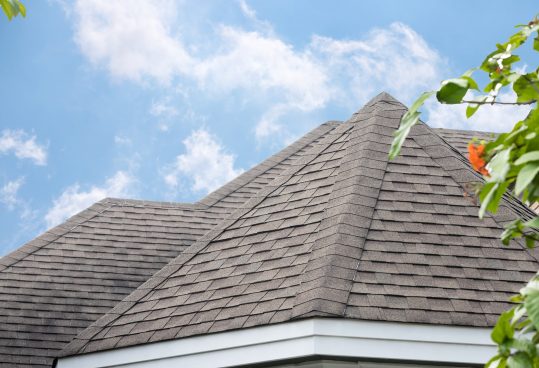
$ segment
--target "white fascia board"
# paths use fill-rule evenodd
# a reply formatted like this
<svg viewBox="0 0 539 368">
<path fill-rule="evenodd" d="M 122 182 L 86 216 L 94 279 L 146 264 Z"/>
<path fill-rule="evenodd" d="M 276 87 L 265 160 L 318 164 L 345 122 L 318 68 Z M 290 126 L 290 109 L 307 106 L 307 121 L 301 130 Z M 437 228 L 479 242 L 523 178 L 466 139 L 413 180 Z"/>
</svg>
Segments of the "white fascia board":
<svg viewBox="0 0 539 368">
<path fill-rule="evenodd" d="M 490 338 L 490 330 L 486 328 L 443 326 L 403 323 L 361 321 L 357 320 L 312 318 L 303 320 L 172 340 L 62 358 L 58 360 L 57 368 L 101 368 L 105 367 L 158 368 L 179 366 L 205 368 L 231 367 L 244 364 L 253 364 L 280 360 L 315 356 L 344 357 L 362 359 L 385 359 L 431 363 L 434 362 L 452 364 L 482 364 L 497 352 Z"/>
</svg>

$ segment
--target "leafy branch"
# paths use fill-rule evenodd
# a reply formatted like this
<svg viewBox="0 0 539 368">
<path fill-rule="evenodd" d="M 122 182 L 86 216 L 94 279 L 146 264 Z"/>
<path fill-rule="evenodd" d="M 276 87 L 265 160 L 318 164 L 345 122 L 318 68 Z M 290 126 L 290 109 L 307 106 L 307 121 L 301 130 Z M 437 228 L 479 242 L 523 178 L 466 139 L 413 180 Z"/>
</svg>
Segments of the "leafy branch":
<svg viewBox="0 0 539 368">
<path fill-rule="evenodd" d="M 433 91 L 422 93 L 402 117 L 400 127 L 396 130 L 389 154 L 391 160 L 397 156 L 412 127 L 419 121 L 420 115 L 419 109 L 424 105 L 425 101 L 433 96 L 442 104 L 466 104 L 466 118 L 472 117 L 483 105 L 527 105 L 531 108 L 526 118 L 516 123 L 511 131 L 499 135 L 493 142 L 471 141 L 468 147 L 470 162 L 473 168 L 483 176 L 484 182 L 478 186 L 477 192 L 480 202 L 479 217 L 482 218 L 487 211 L 493 213 L 497 211 L 500 201 L 506 192 L 510 191 L 524 202 L 530 204 L 539 202 L 539 109 L 537 105 L 539 98 L 539 68 L 527 73 L 522 73 L 512 70 L 513 65 L 521 59 L 515 52 L 534 34 L 533 50 L 539 53 L 539 20 L 537 16 L 527 24 L 517 26 L 520 30 L 511 36 L 506 43 L 496 45 L 496 49 L 487 56 L 479 67 L 470 70 L 459 77 L 443 81 L 437 91 Z M 539 272 L 511 301 L 517 305 L 501 315 L 491 334 L 492 339 L 498 346 L 498 353 L 485 366 L 489 368 L 539 367 Z M 515 239 L 523 239 L 527 247 L 533 248 L 539 240 L 539 217 L 535 217 L 528 221 L 518 219 L 506 225 L 500 239 L 505 246 Z M 488 78 L 488 84 L 481 90 L 472 75 L 477 71 L 484 72 Z M 499 92 L 505 89 L 511 89 L 515 96 L 514 101 L 498 101 Z M 472 90 L 483 94 L 470 100 L 464 98 Z"/>
<path fill-rule="evenodd" d="M 26 17 L 26 9 L 25 7 L 20 0 L 0 0 L 0 6 L 8 19 L 10 21 L 15 17 L 19 15 L 20 14 L 24 17 Z"/>
</svg>

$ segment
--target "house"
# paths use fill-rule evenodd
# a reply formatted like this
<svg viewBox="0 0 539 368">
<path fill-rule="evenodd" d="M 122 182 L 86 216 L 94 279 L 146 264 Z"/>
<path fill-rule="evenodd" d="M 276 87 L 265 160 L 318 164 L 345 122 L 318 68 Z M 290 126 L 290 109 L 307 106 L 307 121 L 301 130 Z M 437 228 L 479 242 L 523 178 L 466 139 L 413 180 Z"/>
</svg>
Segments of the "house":
<svg viewBox="0 0 539 368">
<path fill-rule="evenodd" d="M 430 366 L 481 366 L 496 350 L 488 335 L 500 312 L 510 307 L 508 300 L 538 269 L 538 256 L 518 243 L 503 248 L 498 238 L 504 224 L 518 217 L 529 219 L 534 213 L 514 197 L 505 197 L 498 213 L 477 219 L 478 206 L 470 185 L 483 179 L 470 168 L 463 152 L 470 137 L 487 133 L 434 129 L 422 124 L 414 127 L 398 158 L 389 162 L 387 156 L 393 133 L 406 107 L 384 92 L 369 102 L 346 122 L 328 122 L 195 204 L 104 199 L 0 260 L 1 299 L 0 362 L 2 367 L 47 367 L 53 364 L 60 368 L 109 367 L 227 367 L 246 366 L 324 368 Z"/>
</svg>

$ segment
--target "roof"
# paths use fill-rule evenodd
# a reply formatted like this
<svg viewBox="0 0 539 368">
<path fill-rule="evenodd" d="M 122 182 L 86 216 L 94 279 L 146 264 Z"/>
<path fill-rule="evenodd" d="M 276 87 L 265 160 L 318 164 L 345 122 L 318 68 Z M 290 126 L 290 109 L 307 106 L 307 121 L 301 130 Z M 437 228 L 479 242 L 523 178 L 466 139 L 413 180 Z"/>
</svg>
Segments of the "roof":
<svg viewBox="0 0 539 368">
<path fill-rule="evenodd" d="M 398 158 L 389 162 L 387 156 L 394 132 L 406 107 L 383 92 L 344 123 L 332 126 L 257 192 L 104 315 L 70 342 L 60 355 L 67 356 L 185 337 L 314 317 L 334 317 L 378 321 L 393 321 L 439 325 L 492 326 L 500 312 L 508 307 L 507 301 L 537 270 L 537 258 L 518 243 L 503 249 L 497 240 L 504 223 L 517 217 L 530 218 L 534 214 L 514 197 L 505 197 L 497 214 L 487 216 L 481 221 L 477 218 L 478 206 L 469 188 L 470 184 L 481 180 L 450 140 L 463 141 L 460 133 L 438 132 L 423 124 L 414 127 Z"/>
<path fill-rule="evenodd" d="M 108 311 L 140 285 L 252 196 L 310 148 L 317 139 L 336 126 L 337 122 L 329 122 L 322 125 L 280 152 L 261 163 L 195 204 L 142 201 L 109 198 L 101 201 L 0 259 L 0 366 L 5 367 L 49 367 L 62 348 L 93 322 Z"/>
<path fill-rule="evenodd" d="M 468 157 L 468 152 L 467 147 L 470 141 L 474 138 L 487 141 L 493 140 L 497 134 L 493 133 L 481 131 L 462 130 L 439 128 L 433 128 L 432 130 L 445 140 L 450 145 L 458 150 L 463 156 Z"/>
</svg>

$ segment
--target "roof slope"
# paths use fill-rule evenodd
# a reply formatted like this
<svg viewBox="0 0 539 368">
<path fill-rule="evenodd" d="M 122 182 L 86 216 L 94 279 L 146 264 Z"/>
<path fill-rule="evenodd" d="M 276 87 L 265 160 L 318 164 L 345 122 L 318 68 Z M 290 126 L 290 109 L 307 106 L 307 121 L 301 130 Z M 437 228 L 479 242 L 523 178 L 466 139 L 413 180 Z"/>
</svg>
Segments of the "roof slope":
<svg viewBox="0 0 539 368">
<path fill-rule="evenodd" d="M 110 309 L 199 238 L 252 196 L 259 188 L 288 167 L 321 137 L 337 125 L 333 121 L 322 125 L 282 151 L 242 175 L 196 204 L 169 203 L 113 199 L 105 199 L 40 236 L 14 252 L 0 259 L 0 363 L 2 367 L 40 366 L 49 367 L 60 350 L 80 332 Z"/>
<path fill-rule="evenodd" d="M 393 132 L 406 108 L 387 94 L 381 94 L 346 122 L 329 131 L 300 158 L 249 200 L 71 342 L 61 355 L 72 355 L 176 338 L 315 316 L 326 316 L 378 320 L 481 326 L 493 325 L 496 313 L 506 307 L 506 299 L 536 272 L 537 260 L 517 244 L 510 248 L 501 248 L 497 240 L 502 224 L 517 216 L 528 217 L 532 214 L 524 205 L 509 197 L 505 199 L 498 215 L 477 221 L 477 205 L 465 189 L 469 183 L 480 180 L 460 153 L 424 124 L 415 127 L 397 160 L 388 162 L 387 155 Z"/>
<path fill-rule="evenodd" d="M 488 132 L 467 130 L 460 130 L 440 128 L 432 128 L 431 130 L 433 131 L 446 141 L 448 143 L 459 151 L 463 156 L 468 157 L 468 152 L 467 147 L 469 143 L 473 138 L 477 138 L 481 140 L 491 141 L 497 134 Z"/>
</svg>

